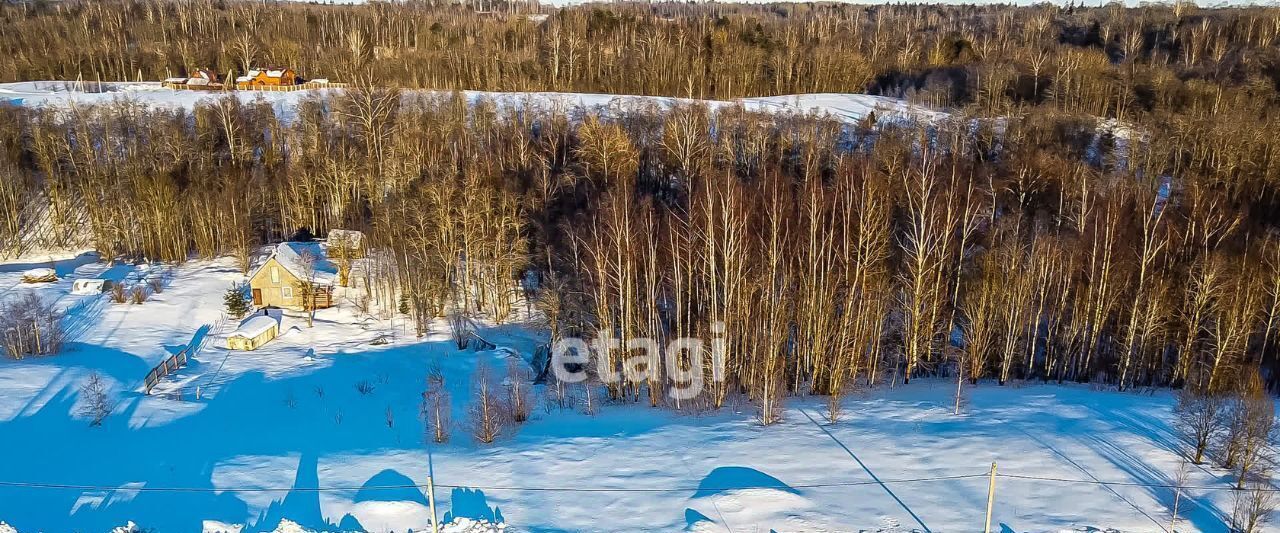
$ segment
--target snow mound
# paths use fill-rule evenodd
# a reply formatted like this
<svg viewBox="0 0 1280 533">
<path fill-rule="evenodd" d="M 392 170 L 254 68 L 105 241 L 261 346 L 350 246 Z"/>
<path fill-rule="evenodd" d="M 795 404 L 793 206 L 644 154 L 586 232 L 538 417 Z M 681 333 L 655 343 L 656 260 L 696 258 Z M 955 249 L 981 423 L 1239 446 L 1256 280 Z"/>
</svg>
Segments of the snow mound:
<svg viewBox="0 0 1280 533">
<path fill-rule="evenodd" d="M 57 281 L 57 275 L 55 270 L 51 268 L 36 268 L 27 270 L 22 273 L 22 280 L 27 283 L 33 283 Z"/>
<path fill-rule="evenodd" d="M 215 520 L 204 520 L 202 524 L 202 533 L 239 533 L 244 529 L 244 525 L 230 524 Z"/>
<path fill-rule="evenodd" d="M 111 533 L 140 533 L 140 529 L 137 524 L 132 521 L 127 521 L 124 525 L 116 527 L 111 530 Z"/>
<path fill-rule="evenodd" d="M 0 533 L 18 533 L 17 529 L 9 525 L 3 521 L 0 521 Z"/>
<path fill-rule="evenodd" d="M 278 525 L 271 533 L 318 533 L 313 530 L 304 527 L 297 523 L 287 519 L 282 519 Z"/>
<path fill-rule="evenodd" d="M 451 522 L 442 526 L 441 533 L 501 533 L 506 529 L 506 524 L 501 522 L 493 523 L 483 519 L 472 519 L 464 517 L 458 517 Z"/>
</svg>

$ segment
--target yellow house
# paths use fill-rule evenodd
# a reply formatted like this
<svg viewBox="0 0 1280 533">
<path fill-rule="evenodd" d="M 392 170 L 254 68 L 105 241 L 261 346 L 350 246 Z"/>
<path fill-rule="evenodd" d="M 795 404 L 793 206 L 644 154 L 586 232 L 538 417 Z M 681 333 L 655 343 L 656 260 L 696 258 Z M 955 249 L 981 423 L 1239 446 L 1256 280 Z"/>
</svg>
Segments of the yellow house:
<svg viewBox="0 0 1280 533">
<path fill-rule="evenodd" d="M 265 314 L 255 316 L 242 322 L 239 328 L 227 338 L 227 348 L 234 350 L 255 350 L 276 337 L 279 332 L 279 322 L 273 317 Z"/>
<path fill-rule="evenodd" d="M 332 289 L 335 277 L 332 265 L 324 259 L 317 245 L 306 243 L 281 243 L 274 250 L 271 256 L 250 274 L 250 286 L 254 305 L 261 307 L 277 307 L 303 311 L 307 310 L 303 280 L 309 280 L 315 294 L 314 308 L 319 309 L 332 306 Z"/>
</svg>

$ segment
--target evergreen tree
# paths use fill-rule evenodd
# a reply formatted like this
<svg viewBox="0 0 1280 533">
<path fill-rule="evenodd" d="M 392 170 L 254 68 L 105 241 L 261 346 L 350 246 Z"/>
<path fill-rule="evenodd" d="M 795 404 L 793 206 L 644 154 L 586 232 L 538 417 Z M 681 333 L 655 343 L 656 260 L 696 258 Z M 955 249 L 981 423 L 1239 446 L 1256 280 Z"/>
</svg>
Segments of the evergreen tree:
<svg viewBox="0 0 1280 533">
<path fill-rule="evenodd" d="M 226 292 L 224 296 L 224 301 L 228 314 L 238 319 L 242 317 L 250 311 L 250 304 L 244 293 L 242 285 L 233 284 Z"/>
<path fill-rule="evenodd" d="M 411 311 L 409 298 L 407 292 L 402 292 L 400 296 L 399 301 L 398 309 L 399 313 L 406 315 L 410 314 Z"/>
</svg>

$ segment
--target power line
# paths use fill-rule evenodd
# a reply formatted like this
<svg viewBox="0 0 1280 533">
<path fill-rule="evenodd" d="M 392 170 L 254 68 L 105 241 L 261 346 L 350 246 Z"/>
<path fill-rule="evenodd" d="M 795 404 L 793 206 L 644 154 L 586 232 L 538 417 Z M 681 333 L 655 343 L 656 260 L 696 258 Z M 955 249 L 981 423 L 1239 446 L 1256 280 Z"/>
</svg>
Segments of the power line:
<svg viewBox="0 0 1280 533">
<path fill-rule="evenodd" d="M 989 472 L 971 474 L 842 482 L 717 487 L 687 486 L 667 488 L 592 487 L 465 485 L 434 483 L 437 488 L 524 492 L 623 493 L 667 493 L 701 491 L 719 492 L 752 488 L 781 490 L 850 487 L 886 484 L 904 484 L 986 478 Z M 0 480 L 0 487 L 97 491 L 174 492 L 196 493 L 310 492 L 331 492 L 371 490 L 426 489 L 427 484 L 407 484 L 385 485 L 307 487 L 187 487 L 179 486 L 137 487 Z M 1210 485 L 1181 485 L 1170 483 L 1153 483 L 1122 481 L 1111 481 L 1016 474 L 999 472 L 997 478 L 1072 484 L 1212 491 L 1237 490 L 1234 486 Z M 1280 492 L 1280 487 L 1255 489 L 1267 492 Z"/>
<path fill-rule="evenodd" d="M 968 479 L 986 477 L 986 473 L 961 475 L 843 482 L 819 483 L 771 486 L 767 485 L 716 487 L 639 488 L 579 487 L 552 487 L 490 486 L 434 484 L 436 488 L 450 488 L 497 491 L 565 492 L 635 493 L 657 493 L 703 491 L 718 492 L 753 488 L 782 490 L 862 486 L 886 483 L 896 483 L 900 484 Z M 195 493 L 220 492 L 328 492 L 370 490 L 425 489 L 427 484 L 410 484 L 367 486 L 288 487 L 129 487 L 12 481 L 0 481 L 0 487 L 14 487 L 40 489 L 56 489 L 98 491 L 179 492 Z"/>
<path fill-rule="evenodd" d="M 1110 486 L 1127 486 L 1149 488 L 1163 488 L 1189 490 L 1205 490 L 1209 491 L 1232 490 L 1238 490 L 1232 486 L 1181 485 L 1168 483 L 1154 483 L 1111 481 L 1036 476 L 998 473 L 997 477 L 1016 479 L 1064 483 Z M 1268 492 L 1280 492 L 1280 488 L 1273 487 L 1264 489 L 1256 489 Z"/>
</svg>

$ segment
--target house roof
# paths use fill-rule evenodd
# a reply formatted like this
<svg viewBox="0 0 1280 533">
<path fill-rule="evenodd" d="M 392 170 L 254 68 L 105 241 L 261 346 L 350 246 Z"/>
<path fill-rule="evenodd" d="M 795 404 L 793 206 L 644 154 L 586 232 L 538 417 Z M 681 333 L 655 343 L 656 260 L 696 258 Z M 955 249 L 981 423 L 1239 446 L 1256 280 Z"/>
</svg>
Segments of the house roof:
<svg viewBox="0 0 1280 533">
<path fill-rule="evenodd" d="M 241 78 L 252 78 L 264 73 L 269 77 L 274 78 L 279 78 L 283 76 L 285 72 L 289 70 L 285 68 L 252 68 Z"/>
<path fill-rule="evenodd" d="M 262 334 L 279 325 L 275 317 L 265 315 L 257 315 L 242 322 L 235 332 L 229 336 L 235 337 L 254 338 Z"/>
<path fill-rule="evenodd" d="M 330 247 L 336 244 L 344 244 L 358 248 L 362 245 L 364 234 L 356 230 L 334 229 L 329 231 L 327 241 Z"/>
<path fill-rule="evenodd" d="M 293 242 L 285 242 L 277 245 L 269 258 L 260 265 L 250 274 L 250 278 L 254 277 L 271 259 L 275 259 L 281 266 L 294 276 L 300 279 L 307 279 L 305 264 L 304 253 L 310 252 L 314 258 L 314 269 L 313 282 L 320 284 L 333 284 L 337 276 L 337 269 L 326 257 L 318 243 Z"/>
</svg>

